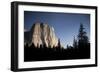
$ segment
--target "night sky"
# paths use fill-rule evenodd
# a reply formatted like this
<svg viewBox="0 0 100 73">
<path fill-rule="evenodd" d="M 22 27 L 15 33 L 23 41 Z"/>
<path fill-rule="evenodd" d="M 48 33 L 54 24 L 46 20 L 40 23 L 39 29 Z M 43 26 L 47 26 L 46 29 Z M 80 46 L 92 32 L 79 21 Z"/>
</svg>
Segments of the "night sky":
<svg viewBox="0 0 100 73">
<path fill-rule="evenodd" d="M 88 14 L 70 13 L 60 13 L 56 12 L 58 13 L 50 12 L 40 12 L 28 11 L 24 11 L 24 30 L 26 31 L 30 30 L 31 26 L 36 22 L 39 22 L 48 23 L 48 25 L 52 26 L 54 28 L 56 36 L 59 38 L 60 38 L 61 43 L 65 48 L 67 44 L 70 45 L 74 44 L 73 43 L 73 39 L 75 35 L 76 39 L 79 31 L 80 22 L 81 23 L 82 23 L 84 27 L 86 32 L 87 32 L 87 36 L 90 37 L 90 15 Z"/>
</svg>

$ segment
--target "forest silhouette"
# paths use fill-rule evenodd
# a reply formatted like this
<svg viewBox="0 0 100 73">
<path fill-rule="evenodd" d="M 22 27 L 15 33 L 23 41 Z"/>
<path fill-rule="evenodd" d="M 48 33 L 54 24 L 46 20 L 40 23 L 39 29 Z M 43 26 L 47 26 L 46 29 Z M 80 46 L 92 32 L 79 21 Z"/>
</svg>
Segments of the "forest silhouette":
<svg viewBox="0 0 100 73">
<path fill-rule="evenodd" d="M 33 43 L 29 46 L 27 42 L 24 46 L 24 60 L 25 62 L 34 61 L 41 61 L 56 60 L 69 60 L 73 59 L 71 60 L 76 59 L 89 59 L 90 57 L 90 43 L 88 38 L 87 35 L 86 31 L 83 29 L 85 29 L 82 23 L 80 25 L 79 31 L 77 36 L 76 34 L 77 38 L 76 40 L 76 37 L 74 37 L 73 42 L 73 46 L 67 45 L 66 43 L 66 48 L 61 47 L 60 38 L 58 41 L 58 46 L 54 47 L 49 46 L 48 48 L 46 45 L 47 44 L 43 44 L 39 46 L 35 47 L 35 45 Z"/>
</svg>

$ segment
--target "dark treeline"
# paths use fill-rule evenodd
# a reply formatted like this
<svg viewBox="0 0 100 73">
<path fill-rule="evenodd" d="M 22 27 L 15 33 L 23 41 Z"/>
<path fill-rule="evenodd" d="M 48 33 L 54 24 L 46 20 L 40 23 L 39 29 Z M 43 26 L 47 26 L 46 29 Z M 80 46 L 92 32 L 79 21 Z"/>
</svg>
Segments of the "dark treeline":
<svg viewBox="0 0 100 73">
<path fill-rule="evenodd" d="M 85 29 L 81 23 L 80 26 L 79 32 L 76 40 L 74 36 L 73 42 L 73 46 L 66 45 L 68 46 L 65 48 L 61 47 L 60 38 L 58 41 L 58 46 L 54 47 L 50 48 L 52 47 L 46 47 L 46 44 L 41 45 L 36 47 L 35 46 L 33 43 L 29 46 L 29 45 L 27 42 L 24 46 L 24 61 L 27 61 L 25 62 L 30 61 L 38 61 L 53 60 L 63 60 L 67 59 L 65 60 L 70 59 L 85 59 L 90 58 L 90 44 L 88 40 L 88 38 L 85 31 L 83 30 Z"/>
</svg>

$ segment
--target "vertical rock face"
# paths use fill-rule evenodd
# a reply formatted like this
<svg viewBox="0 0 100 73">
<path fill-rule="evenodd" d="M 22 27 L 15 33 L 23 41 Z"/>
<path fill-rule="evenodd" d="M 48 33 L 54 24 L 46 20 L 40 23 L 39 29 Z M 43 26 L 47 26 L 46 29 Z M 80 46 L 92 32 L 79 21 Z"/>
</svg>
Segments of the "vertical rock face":
<svg viewBox="0 0 100 73">
<path fill-rule="evenodd" d="M 41 28 L 40 23 L 36 23 L 34 27 L 35 28 L 31 28 L 34 30 L 31 31 L 32 33 L 31 37 L 32 35 L 32 44 L 33 42 L 35 46 L 41 45 L 42 43 L 41 35 L 43 34 L 41 34 L 42 32 Z"/>
<path fill-rule="evenodd" d="M 32 26 L 31 30 L 29 31 L 29 37 L 28 38 L 25 36 L 26 35 L 26 33 L 24 34 L 24 36 L 26 39 L 23 40 L 29 41 L 32 43 L 37 47 L 38 46 L 39 47 L 40 45 L 44 45 L 45 43 L 46 47 L 53 47 L 53 46 L 57 46 L 58 45 L 58 38 L 56 37 L 53 27 L 51 27 L 48 24 L 43 24 L 43 23 L 36 23 Z M 27 34 L 28 34 L 28 33 Z"/>
</svg>

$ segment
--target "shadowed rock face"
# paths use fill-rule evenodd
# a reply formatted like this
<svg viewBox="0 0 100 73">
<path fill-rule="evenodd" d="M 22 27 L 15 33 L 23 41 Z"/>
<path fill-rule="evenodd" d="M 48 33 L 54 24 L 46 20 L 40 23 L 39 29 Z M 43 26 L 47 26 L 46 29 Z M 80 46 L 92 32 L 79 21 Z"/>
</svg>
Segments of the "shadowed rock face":
<svg viewBox="0 0 100 73">
<path fill-rule="evenodd" d="M 40 47 L 40 45 L 44 45 L 44 43 L 47 47 L 51 47 L 55 46 L 53 47 L 57 46 L 58 42 L 58 39 L 55 34 L 53 27 L 51 27 L 47 24 L 40 23 L 37 23 L 33 24 L 33 25 L 29 32 L 25 32 L 24 35 L 25 44 L 26 42 L 29 43 L 33 43 L 37 48 L 37 46 Z"/>
</svg>

